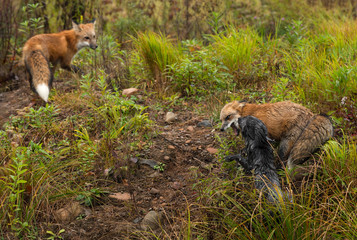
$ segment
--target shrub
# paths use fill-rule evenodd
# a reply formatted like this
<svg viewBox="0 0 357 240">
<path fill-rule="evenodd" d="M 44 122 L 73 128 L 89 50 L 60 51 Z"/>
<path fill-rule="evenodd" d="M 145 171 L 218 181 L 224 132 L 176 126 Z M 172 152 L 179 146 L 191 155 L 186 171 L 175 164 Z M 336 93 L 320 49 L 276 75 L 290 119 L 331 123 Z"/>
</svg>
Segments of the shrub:
<svg viewBox="0 0 357 240">
<path fill-rule="evenodd" d="M 171 81 L 172 87 L 174 91 L 177 91 L 184 95 L 200 95 L 225 90 L 232 90 L 234 86 L 232 82 L 232 76 L 227 72 L 222 70 L 226 68 L 213 58 L 210 59 L 211 55 L 204 50 L 200 51 L 196 51 L 184 58 L 178 62 L 168 66 L 167 76 Z"/>
</svg>

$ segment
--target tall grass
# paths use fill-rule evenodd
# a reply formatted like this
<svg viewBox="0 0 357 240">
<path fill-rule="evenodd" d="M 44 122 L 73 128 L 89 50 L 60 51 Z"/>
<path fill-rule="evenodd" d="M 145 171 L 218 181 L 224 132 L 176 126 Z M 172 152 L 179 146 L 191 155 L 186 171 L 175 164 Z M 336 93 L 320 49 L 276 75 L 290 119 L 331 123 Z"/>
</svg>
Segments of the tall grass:
<svg viewBox="0 0 357 240">
<path fill-rule="evenodd" d="M 217 35 L 213 35 L 212 38 L 214 42 L 212 44 L 212 49 L 216 55 L 220 57 L 222 62 L 228 69 L 230 74 L 234 75 L 237 78 L 243 78 L 239 75 L 249 75 L 253 68 L 254 62 L 257 58 L 260 48 L 261 50 L 260 44 L 262 43 L 262 39 L 254 29 L 248 28 L 242 29 L 238 29 L 234 27 L 230 27 L 227 31 Z"/>
<path fill-rule="evenodd" d="M 162 93 L 168 87 L 169 83 L 167 76 L 165 74 L 168 65 L 174 64 L 176 62 L 180 59 L 180 51 L 178 47 L 173 45 L 172 41 L 167 37 L 162 34 L 158 34 L 150 31 L 143 33 L 138 33 L 138 36 L 136 38 L 132 37 L 136 48 L 140 56 L 144 62 L 148 70 L 150 71 L 152 79 L 151 78 L 146 81 L 146 86 L 154 89 Z"/>
<path fill-rule="evenodd" d="M 331 102 L 336 105 L 341 101 L 342 97 L 351 97 L 355 94 L 357 85 L 356 78 L 355 57 L 357 40 L 354 34 L 357 30 L 352 21 L 338 22 L 326 21 L 316 26 L 316 29 L 304 34 L 303 38 L 296 36 L 299 40 L 295 46 L 291 48 L 280 49 L 284 56 L 282 58 L 284 70 L 289 77 L 299 89 L 304 89 L 305 95 L 307 101 L 327 102 Z"/>
<path fill-rule="evenodd" d="M 243 177 L 242 172 L 238 172 L 235 178 L 229 180 L 211 176 L 196 183 L 194 188 L 198 194 L 197 208 L 192 207 L 191 216 L 201 216 L 195 219 L 191 219 L 192 238 L 199 236 L 203 239 L 311 239 L 353 239 L 357 231 L 356 208 L 355 202 L 357 198 L 355 170 L 356 148 L 355 143 L 347 141 L 341 144 L 331 141 L 326 147 L 319 160 L 322 161 L 321 168 L 316 164 L 313 168 L 312 175 L 295 187 L 292 203 L 287 202 L 281 209 L 266 202 L 262 196 L 252 189 L 253 178 L 249 177 Z"/>
</svg>

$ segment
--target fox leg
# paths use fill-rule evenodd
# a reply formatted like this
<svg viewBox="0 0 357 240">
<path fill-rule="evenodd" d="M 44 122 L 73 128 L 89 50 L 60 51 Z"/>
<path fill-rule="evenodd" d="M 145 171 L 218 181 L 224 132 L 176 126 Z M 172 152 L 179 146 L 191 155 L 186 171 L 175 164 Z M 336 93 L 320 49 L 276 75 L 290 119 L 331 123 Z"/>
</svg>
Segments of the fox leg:
<svg viewBox="0 0 357 240">
<path fill-rule="evenodd" d="M 61 68 L 71 72 L 77 73 L 81 75 L 85 74 L 84 73 L 80 68 L 74 65 L 70 64 L 64 64 L 60 66 L 62 67 Z"/>
<path fill-rule="evenodd" d="M 242 154 L 235 154 L 237 155 L 232 155 L 225 157 L 225 162 L 228 162 L 235 161 L 241 165 L 246 173 L 250 173 L 253 168 L 252 163 L 251 165 L 248 161 L 248 158 L 242 156 Z"/>
</svg>

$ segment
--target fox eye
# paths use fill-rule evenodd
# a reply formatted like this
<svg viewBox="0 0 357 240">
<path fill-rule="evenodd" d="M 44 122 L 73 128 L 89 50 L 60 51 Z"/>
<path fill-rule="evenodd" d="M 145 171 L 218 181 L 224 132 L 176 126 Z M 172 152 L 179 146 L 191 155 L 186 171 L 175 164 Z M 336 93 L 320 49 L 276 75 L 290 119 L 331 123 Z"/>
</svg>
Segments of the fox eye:
<svg viewBox="0 0 357 240">
<path fill-rule="evenodd" d="M 227 121 L 230 119 L 231 115 L 229 115 L 224 119 Z"/>
<path fill-rule="evenodd" d="M 84 38 L 87 40 L 91 39 L 87 36 Z"/>
<path fill-rule="evenodd" d="M 94 34 L 93 39 L 95 39 L 95 35 Z"/>
</svg>

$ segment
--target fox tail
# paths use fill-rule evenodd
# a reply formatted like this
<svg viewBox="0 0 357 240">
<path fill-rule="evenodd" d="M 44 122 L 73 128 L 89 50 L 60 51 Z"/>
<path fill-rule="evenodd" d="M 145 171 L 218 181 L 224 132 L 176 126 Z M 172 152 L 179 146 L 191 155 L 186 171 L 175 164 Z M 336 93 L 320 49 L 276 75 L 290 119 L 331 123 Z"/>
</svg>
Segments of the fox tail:
<svg viewBox="0 0 357 240">
<path fill-rule="evenodd" d="M 52 72 L 51 74 L 50 66 L 49 62 L 44 55 L 40 50 L 35 50 L 30 53 L 28 57 L 25 58 L 25 64 L 28 71 L 30 75 L 30 81 L 31 89 L 35 92 L 46 102 L 48 101 L 49 92 L 52 85 L 53 77 Z"/>
</svg>

